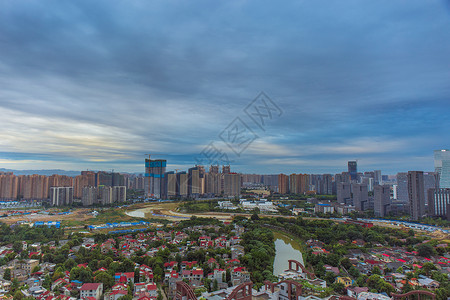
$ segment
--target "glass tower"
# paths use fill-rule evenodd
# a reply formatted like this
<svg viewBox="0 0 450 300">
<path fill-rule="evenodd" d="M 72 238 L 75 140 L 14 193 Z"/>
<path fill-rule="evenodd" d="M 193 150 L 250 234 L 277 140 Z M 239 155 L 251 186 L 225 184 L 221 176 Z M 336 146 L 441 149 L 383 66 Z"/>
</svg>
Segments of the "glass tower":
<svg viewBox="0 0 450 300">
<path fill-rule="evenodd" d="M 435 150 L 434 153 L 434 158 L 435 170 L 439 175 L 439 187 L 442 188 L 450 188 L 450 151 L 448 150 Z"/>
</svg>

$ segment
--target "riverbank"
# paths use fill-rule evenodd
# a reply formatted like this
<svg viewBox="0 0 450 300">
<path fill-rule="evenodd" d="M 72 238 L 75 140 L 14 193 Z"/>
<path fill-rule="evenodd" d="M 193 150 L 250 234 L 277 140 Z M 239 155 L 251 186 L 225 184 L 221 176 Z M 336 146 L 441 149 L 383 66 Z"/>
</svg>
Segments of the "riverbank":
<svg viewBox="0 0 450 300">
<path fill-rule="evenodd" d="M 275 250 L 276 252 L 274 260 L 273 269 L 273 275 L 277 276 L 282 273 L 289 268 L 288 260 L 296 260 L 303 264 L 304 264 L 302 249 L 301 243 L 296 239 L 289 236 L 283 232 L 277 231 L 272 230 L 274 236 Z"/>
</svg>

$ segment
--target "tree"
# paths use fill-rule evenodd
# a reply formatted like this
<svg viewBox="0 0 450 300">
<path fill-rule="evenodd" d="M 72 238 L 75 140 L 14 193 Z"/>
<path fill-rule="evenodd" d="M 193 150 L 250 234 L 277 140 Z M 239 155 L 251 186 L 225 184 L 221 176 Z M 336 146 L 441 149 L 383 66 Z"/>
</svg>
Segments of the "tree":
<svg viewBox="0 0 450 300">
<path fill-rule="evenodd" d="M 13 300 L 23 300 L 24 296 L 22 292 L 19 290 L 18 290 L 14 293 Z"/>
<path fill-rule="evenodd" d="M 260 219 L 257 213 L 256 212 L 252 214 L 251 219 L 251 220 L 255 221 L 260 220 Z"/>
<path fill-rule="evenodd" d="M 3 279 L 10 281 L 11 279 L 11 269 L 7 268 L 6 268 L 4 272 Z"/>
<path fill-rule="evenodd" d="M 344 294 L 345 292 L 345 285 L 342 283 L 335 283 L 331 284 L 331 286 L 333 289 L 335 291 L 340 294 Z"/>
<path fill-rule="evenodd" d="M 94 279 L 94 282 L 99 283 L 103 283 L 104 288 L 102 289 L 107 290 L 110 288 L 114 285 L 114 279 L 112 275 L 106 272 L 102 271 L 100 272 L 96 272 Z"/>
<path fill-rule="evenodd" d="M 434 264 L 430 262 L 427 262 L 423 264 L 421 271 L 425 272 L 426 275 L 429 276 L 432 270 L 436 270 L 436 266 Z"/>
<path fill-rule="evenodd" d="M 372 270 L 371 274 L 374 275 L 382 275 L 381 272 L 380 268 L 378 266 L 374 266 L 372 269 Z"/>
<path fill-rule="evenodd" d="M 430 257 L 433 255 L 434 255 L 435 251 L 433 247 L 429 244 L 419 244 L 421 245 L 417 246 L 418 255 L 420 256 L 429 258 Z"/>
<path fill-rule="evenodd" d="M 133 297 L 127 294 L 128 295 L 125 295 L 121 297 L 118 298 L 118 300 L 132 300 L 133 298 Z"/>
<path fill-rule="evenodd" d="M 15 241 L 13 244 L 13 249 L 15 253 L 20 253 L 23 249 L 22 243 L 19 241 Z"/>
<path fill-rule="evenodd" d="M 77 265 L 74 259 L 71 258 L 67 259 L 64 263 L 64 269 L 68 271 L 72 271 L 70 270 Z"/>
</svg>

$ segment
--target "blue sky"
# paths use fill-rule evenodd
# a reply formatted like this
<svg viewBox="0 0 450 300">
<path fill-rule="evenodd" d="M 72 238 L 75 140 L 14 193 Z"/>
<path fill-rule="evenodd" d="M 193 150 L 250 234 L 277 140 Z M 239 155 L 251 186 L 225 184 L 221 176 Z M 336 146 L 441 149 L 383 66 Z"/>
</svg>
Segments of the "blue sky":
<svg viewBox="0 0 450 300">
<path fill-rule="evenodd" d="M 345 171 L 347 160 L 357 159 L 360 171 L 381 169 L 385 175 L 410 170 L 433 170 L 433 149 L 450 148 L 450 1 L 385 0 L 305 1 L 126 1 L 5 1 L 0 4 L 0 167 L 15 169 L 42 169 L 143 171 L 144 153 L 162 153 L 156 158 L 167 158 L 170 169 L 191 167 L 204 148 L 211 143 L 228 155 L 234 171 L 253 173 L 332 173 Z M 236 117 L 240 118 L 257 137 L 239 156 L 229 149 L 219 135 Z M 263 129 L 253 124 L 243 110 L 263 90 L 282 112 L 268 119 Z"/>
</svg>

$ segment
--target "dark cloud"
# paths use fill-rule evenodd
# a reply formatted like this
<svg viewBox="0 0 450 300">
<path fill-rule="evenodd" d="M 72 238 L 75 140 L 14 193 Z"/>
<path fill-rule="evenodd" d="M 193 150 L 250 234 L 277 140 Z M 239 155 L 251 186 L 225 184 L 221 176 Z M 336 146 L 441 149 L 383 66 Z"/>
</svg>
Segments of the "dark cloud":
<svg viewBox="0 0 450 300">
<path fill-rule="evenodd" d="M 341 170 L 347 160 L 358 155 L 368 168 L 380 168 L 390 172 L 402 169 L 431 169 L 433 148 L 447 148 L 449 119 L 450 75 L 450 15 L 447 1 L 424 2 L 420 1 L 295 1 L 278 4 L 270 1 L 194 2 L 172 1 L 29 1 L 3 1 L 0 5 L 0 108 L 5 116 L 0 124 L 4 128 L 1 159 L 15 161 L 35 159 L 44 169 L 46 163 L 64 158 L 80 168 L 111 164 L 129 171 L 139 165 L 143 153 L 154 151 L 172 154 L 173 165 L 191 165 L 197 153 L 211 141 L 219 141 L 218 134 L 237 116 L 244 116 L 243 109 L 263 89 L 283 110 L 283 117 L 271 121 L 265 132 L 258 132 L 261 143 L 252 145 L 242 157 L 236 158 L 236 167 L 242 171 L 273 172 Z M 39 140 L 45 140 L 50 146 L 47 152 Z M 271 159 L 278 159 L 278 164 L 266 164 Z"/>
</svg>

